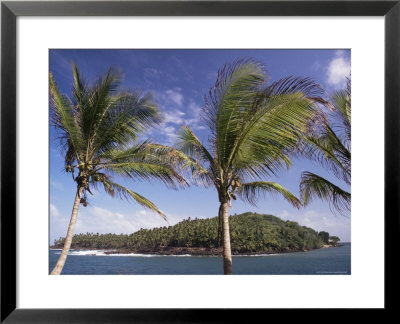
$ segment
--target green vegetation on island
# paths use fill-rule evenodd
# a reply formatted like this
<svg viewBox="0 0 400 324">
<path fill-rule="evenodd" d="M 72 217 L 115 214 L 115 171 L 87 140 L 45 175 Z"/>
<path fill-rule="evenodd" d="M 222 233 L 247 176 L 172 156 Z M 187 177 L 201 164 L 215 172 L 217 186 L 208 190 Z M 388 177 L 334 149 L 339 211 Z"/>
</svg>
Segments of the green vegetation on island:
<svg viewBox="0 0 400 324">
<path fill-rule="evenodd" d="M 150 229 L 142 229 L 130 235 L 122 234 L 96 234 L 90 233 L 74 235 L 71 247 L 77 249 L 102 249 L 115 250 L 122 253 L 186 254 L 220 255 L 221 238 L 218 234 L 218 217 L 206 219 L 186 219 L 173 226 Z M 310 228 L 300 225 L 293 221 L 284 221 L 277 217 L 270 215 L 264 215 L 248 212 L 238 215 L 229 216 L 230 225 L 231 246 L 233 254 L 250 254 L 273 253 L 301 251 L 320 248 L 328 244 L 331 238 L 327 232 L 318 232 Z M 61 238 L 54 243 L 53 248 L 63 247 L 65 239 Z"/>
</svg>

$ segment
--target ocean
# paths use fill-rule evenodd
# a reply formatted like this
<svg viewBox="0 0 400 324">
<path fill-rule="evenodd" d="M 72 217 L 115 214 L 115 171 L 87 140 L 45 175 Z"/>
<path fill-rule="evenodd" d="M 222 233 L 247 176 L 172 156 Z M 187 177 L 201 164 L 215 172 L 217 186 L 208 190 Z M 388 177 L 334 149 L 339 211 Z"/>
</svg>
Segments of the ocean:
<svg viewBox="0 0 400 324">
<path fill-rule="evenodd" d="M 212 275 L 223 274 L 223 264 L 222 257 L 216 256 L 192 256 L 188 255 L 178 256 L 164 256 L 140 254 L 122 254 L 106 255 L 103 251 L 95 250 L 91 251 L 71 250 L 68 257 L 62 273 L 64 275 L 186 275 Z M 233 256 L 233 274 L 242 275 L 345 275 L 351 274 L 351 243 L 342 243 L 341 246 L 302 252 L 253 256 Z M 49 274 L 57 261 L 61 251 L 50 249 L 49 254 Z"/>
</svg>

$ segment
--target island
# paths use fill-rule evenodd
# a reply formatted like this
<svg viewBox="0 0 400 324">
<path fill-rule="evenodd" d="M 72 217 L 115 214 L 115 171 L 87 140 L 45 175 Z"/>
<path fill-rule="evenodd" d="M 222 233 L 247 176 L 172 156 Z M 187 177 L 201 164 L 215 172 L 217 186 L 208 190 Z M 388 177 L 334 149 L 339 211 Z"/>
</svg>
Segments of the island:
<svg viewBox="0 0 400 324">
<path fill-rule="evenodd" d="M 172 226 L 167 226 L 150 229 L 143 229 L 131 234 L 108 234 L 90 233 L 74 235 L 71 248 L 86 250 L 106 250 L 105 254 L 127 253 L 166 255 L 222 255 L 222 240 L 219 229 L 219 221 L 218 217 L 203 219 L 191 219 L 190 217 Z M 285 221 L 275 216 L 248 212 L 238 215 L 229 216 L 232 255 L 249 255 L 270 254 L 305 251 L 322 248 L 337 246 L 340 239 L 336 236 L 331 236 L 325 231 L 319 232 L 289 220 Z M 65 238 L 60 238 L 49 248 L 58 249 L 63 247 Z"/>
</svg>

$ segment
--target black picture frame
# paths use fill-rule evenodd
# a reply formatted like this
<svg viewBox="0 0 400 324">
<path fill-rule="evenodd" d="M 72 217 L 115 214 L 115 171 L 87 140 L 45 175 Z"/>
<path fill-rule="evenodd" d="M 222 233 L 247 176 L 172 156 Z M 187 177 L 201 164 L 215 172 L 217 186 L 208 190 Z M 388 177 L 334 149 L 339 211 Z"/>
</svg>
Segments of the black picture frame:
<svg viewBox="0 0 400 324">
<path fill-rule="evenodd" d="M 390 1 L 284 1 L 278 1 L 113 1 L 2 1 L 1 6 L 1 238 L 0 242 L 1 256 L 1 323 L 131 323 L 145 323 L 152 322 L 173 323 L 233 322 L 238 319 L 238 315 L 245 315 L 255 319 L 259 316 L 265 316 L 266 309 L 96 309 L 16 309 L 16 207 L 17 176 L 16 171 L 17 158 L 16 153 L 16 20 L 18 16 L 385 16 L 385 218 L 385 306 L 383 311 L 394 310 L 396 306 L 395 289 L 399 281 L 395 268 L 390 266 L 393 258 L 398 254 L 395 237 L 399 237 L 399 216 L 400 206 L 399 183 L 400 179 L 399 166 L 400 146 L 399 142 L 400 116 L 400 0 Z"/>
</svg>

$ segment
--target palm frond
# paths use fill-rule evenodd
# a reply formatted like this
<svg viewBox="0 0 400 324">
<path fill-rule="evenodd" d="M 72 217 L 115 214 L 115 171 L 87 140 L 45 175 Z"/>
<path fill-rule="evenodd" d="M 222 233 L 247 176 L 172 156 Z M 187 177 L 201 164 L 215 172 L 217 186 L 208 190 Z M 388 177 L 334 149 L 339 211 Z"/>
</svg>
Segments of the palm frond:
<svg viewBox="0 0 400 324">
<path fill-rule="evenodd" d="M 201 165 L 201 171 L 196 174 L 200 176 L 200 180 L 206 185 L 215 184 L 218 177 L 220 177 L 216 160 L 214 157 L 201 142 L 191 129 L 188 127 L 184 127 L 179 130 L 178 135 L 178 140 L 176 144 L 177 149 L 181 151 L 186 155 L 192 158 L 199 165 Z"/>
<path fill-rule="evenodd" d="M 214 158 L 211 153 L 207 150 L 198 138 L 190 128 L 185 126 L 179 130 L 178 135 L 178 141 L 176 144 L 177 148 L 189 156 L 196 158 L 196 160 L 201 161 L 202 163 L 215 164 Z"/>
<path fill-rule="evenodd" d="M 148 159 L 149 156 L 153 159 L 157 160 L 172 166 L 176 169 L 179 174 L 191 174 L 194 179 L 202 181 L 204 185 L 207 183 L 208 173 L 209 171 L 204 168 L 203 165 L 189 155 L 178 149 L 169 146 L 158 144 L 150 143 L 146 143 L 144 153 Z"/>
<path fill-rule="evenodd" d="M 327 125 L 325 125 L 323 132 L 319 137 L 306 137 L 305 141 L 306 145 L 303 151 L 303 154 L 319 162 L 319 163 L 333 172 L 335 176 L 349 184 L 350 184 L 351 172 L 351 153 L 348 149 L 337 136 L 333 130 Z"/>
<path fill-rule="evenodd" d="M 217 165 L 223 168 L 227 165 L 230 153 L 235 142 L 238 132 L 242 128 L 243 119 L 248 116 L 259 91 L 266 78 L 262 65 L 254 60 L 239 60 L 229 64 L 225 65 L 218 73 L 217 79 L 214 87 L 210 89 L 208 97 L 205 98 L 206 101 L 204 110 L 207 123 L 212 133 L 211 140 L 211 144 L 218 160 Z"/>
<path fill-rule="evenodd" d="M 119 163 L 129 162 L 133 160 L 140 160 L 145 158 L 145 152 L 148 142 L 147 140 L 142 142 L 136 143 L 131 144 L 128 148 L 120 148 L 110 149 L 103 152 L 95 156 L 99 161 L 99 165 L 110 163 L 112 162 Z"/>
<path fill-rule="evenodd" d="M 153 160 L 147 157 L 146 160 L 142 160 L 136 161 L 132 159 L 130 162 L 112 163 L 100 164 L 100 167 L 96 170 L 104 170 L 109 173 L 121 176 L 126 176 L 134 180 L 143 180 L 147 181 L 152 180 L 159 180 L 169 187 L 175 189 L 179 186 L 187 186 L 188 184 L 183 176 L 182 176 L 170 165 L 159 160 Z"/>
<path fill-rule="evenodd" d="M 303 153 L 308 157 L 318 162 L 323 166 L 327 168 L 339 179 L 350 185 L 351 181 L 351 99 L 350 80 L 348 79 L 347 90 L 335 91 L 331 97 L 331 101 L 329 119 L 324 120 L 317 128 L 313 129 L 305 139 L 303 148 Z M 322 177 L 310 172 L 303 172 L 301 178 L 300 189 L 303 201 L 306 205 L 315 197 L 328 201 L 331 208 L 341 212 L 350 211 L 351 197 L 349 193 Z"/>
<path fill-rule="evenodd" d="M 85 101 L 87 100 L 87 83 L 83 80 L 80 72 L 79 69 L 75 63 L 72 63 L 73 79 L 73 86 L 72 90 L 73 96 L 75 100 L 76 107 L 78 107 L 78 110 L 82 107 L 86 105 Z"/>
<path fill-rule="evenodd" d="M 328 103 L 324 98 L 325 93 L 322 87 L 309 77 L 290 76 L 281 79 L 273 83 L 267 87 L 264 91 L 264 96 L 270 97 L 275 96 L 279 96 L 287 94 L 301 93 L 307 98 L 314 103 L 317 103 L 323 105 L 327 105 Z"/>
<path fill-rule="evenodd" d="M 257 164 L 258 170 L 268 176 L 290 166 L 290 161 L 288 153 L 293 153 L 297 148 L 300 139 L 306 131 L 308 123 L 314 116 L 316 112 L 316 105 L 301 92 L 275 95 L 269 94 L 270 97 L 266 97 L 261 101 L 257 102 L 258 108 L 243 124 L 236 142 L 229 158 L 229 165 L 241 165 L 242 168 L 248 165 Z"/>
<path fill-rule="evenodd" d="M 262 194 L 268 193 L 271 194 L 279 194 L 286 200 L 290 203 L 297 208 L 301 208 L 302 204 L 300 200 L 288 190 L 278 183 L 265 181 L 257 181 L 255 182 L 245 183 L 240 186 L 238 191 L 240 196 L 243 200 L 247 201 L 252 204 L 255 204 L 261 193 Z"/>
<path fill-rule="evenodd" d="M 351 194 L 330 182 L 322 177 L 310 172 L 303 172 L 301 178 L 300 188 L 301 196 L 305 205 L 309 204 L 315 197 L 328 201 L 335 209 L 341 212 L 344 211 L 350 211 L 351 203 Z"/>
<path fill-rule="evenodd" d="M 110 98 L 117 90 L 122 77 L 121 74 L 116 72 L 110 67 L 107 73 L 104 77 L 100 77 L 94 85 L 85 89 L 85 93 L 81 95 L 80 91 L 78 98 L 81 97 L 81 105 L 77 105 L 79 112 L 81 126 L 86 141 L 90 141 L 90 138 L 98 122 L 107 106 L 108 106 Z M 80 80 L 74 80 L 75 88 L 79 81 Z M 79 72 L 76 67 L 76 75 L 79 76 Z M 81 89 L 78 84 L 78 90 L 82 90 Z"/>
<path fill-rule="evenodd" d="M 106 174 L 98 173 L 92 181 L 95 185 L 102 184 L 105 191 L 113 197 L 117 195 L 121 198 L 129 199 L 133 199 L 135 201 L 143 207 L 147 208 L 161 215 L 164 220 L 167 221 L 166 215 L 156 207 L 156 205 L 146 198 L 135 192 L 125 187 L 110 180 L 110 179 Z"/>
<path fill-rule="evenodd" d="M 334 92 L 331 98 L 332 106 L 333 104 L 333 109 L 336 114 L 335 119 L 338 119 L 339 127 L 337 127 L 345 133 L 345 138 L 344 143 L 349 145 L 351 142 L 351 90 L 350 79 L 348 79 L 347 85 L 347 89 Z"/>
<path fill-rule="evenodd" d="M 51 72 L 49 78 L 50 94 L 52 113 L 51 123 L 60 133 L 59 137 L 61 144 L 69 152 L 69 156 L 71 159 L 71 151 L 75 156 L 75 158 L 81 160 L 81 152 L 83 151 L 84 145 L 82 138 L 82 133 L 77 120 L 77 113 L 75 108 L 67 97 L 63 95 L 61 95 Z"/>
<path fill-rule="evenodd" d="M 92 152 L 105 152 L 108 150 L 118 149 L 127 144 L 136 141 L 139 134 L 143 133 L 147 128 L 155 125 L 159 120 L 159 111 L 155 102 L 151 94 L 143 94 L 139 92 L 124 93 L 110 99 L 109 103 L 103 113 L 97 124 L 94 128 L 92 136 L 93 141 L 92 148 Z"/>
<path fill-rule="evenodd" d="M 109 150 L 96 157 L 99 159 L 96 170 L 104 169 L 115 174 L 122 175 L 126 175 L 132 178 L 137 177 L 148 180 L 151 179 L 157 179 L 161 180 L 166 184 L 174 188 L 181 185 L 185 186 L 188 185 L 184 177 L 185 174 L 192 174 L 195 178 L 207 172 L 202 166 L 189 156 L 182 152 L 171 147 L 146 141 L 133 145 L 126 149 L 117 149 Z"/>
</svg>

